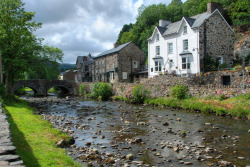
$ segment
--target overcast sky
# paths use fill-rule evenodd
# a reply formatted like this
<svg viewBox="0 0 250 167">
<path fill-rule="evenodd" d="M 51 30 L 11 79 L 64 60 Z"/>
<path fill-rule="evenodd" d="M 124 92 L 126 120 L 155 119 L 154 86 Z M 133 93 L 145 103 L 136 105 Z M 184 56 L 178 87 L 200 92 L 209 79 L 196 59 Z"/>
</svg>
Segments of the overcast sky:
<svg viewBox="0 0 250 167">
<path fill-rule="evenodd" d="M 119 33 L 124 24 L 135 23 L 138 12 L 138 8 L 143 4 L 146 6 L 153 4 L 157 4 L 161 3 L 165 4 L 169 4 L 172 0 L 23 0 L 26 10 L 29 11 L 36 12 L 34 20 L 43 23 L 42 28 L 38 29 L 35 33 L 39 38 L 44 38 L 44 44 L 48 44 L 61 49 L 64 53 L 63 63 L 68 63 L 75 64 L 77 56 L 83 56 L 90 53 L 95 56 L 104 51 L 113 48 L 113 43 L 116 42 Z"/>
</svg>

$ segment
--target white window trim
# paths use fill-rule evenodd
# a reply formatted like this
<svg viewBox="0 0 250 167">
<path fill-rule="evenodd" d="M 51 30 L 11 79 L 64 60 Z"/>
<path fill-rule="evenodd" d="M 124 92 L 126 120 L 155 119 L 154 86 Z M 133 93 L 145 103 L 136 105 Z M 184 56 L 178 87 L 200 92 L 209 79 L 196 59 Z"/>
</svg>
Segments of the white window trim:
<svg viewBox="0 0 250 167">
<path fill-rule="evenodd" d="M 182 57 L 182 62 L 181 60 L 182 66 L 181 64 L 182 70 L 191 70 L 191 64 L 190 57 Z M 186 59 L 186 61 L 187 62 L 183 63 L 183 59 Z M 185 64 L 186 66 L 186 68 L 183 68 L 183 64 Z M 189 63 L 189 67 L 188 69 L 188 65 Z"/>
<path fill-rule="evenodd" d="M 188 39 L 184 39 L 183 42 L 183 51 L 187 51 L 188 49 Z M 187 40 L 187 47 L 184 46 L 186 46 L 185 43 Z"/>
<path fill-rule="evenodd" d="M 156 36 L 156 41 L 159 41 L 160 37 L 159 33 L 157 33 Z"/>
<path fill-rule="evenodd" d="M 127 72 L 123 72 L 122 74 L 124 74 L 122 76 L 125 81 L 127 78 Z"/>
<path fill-rule="evenodd" d="M 219 63 L 220 65 L 223 64 L 223 57 L 221 56 L 217 57 L 219 58 Z M 221 60 L 221 61 L 220 62 L 220 60 Z"/>
<path fill-rule="evenodd" d="M 138 64 L 137 61 L 133 61 L 133 68 L 138 68 Z"/>
<path fill-rule="evenodd" d="M 169 43 L 168 44 L 168 54 L 173 54 L 173 43 L 171 42 Z M 170 44 L 172 44 L 172 52 L 170 52 Z"/>
<path fill-rule="evenodd" d="M 155 66 L 154 71 L 157 72 L 161 72 L 162 70 L 162 62 L 160 61 L 155 61 Z M 156 63 L 157 63 L 157 64 L 156 65 Z"/>
<path fill-rule="evenodd" d="M 188 33 L 186 24 L 183 28 L 183 33 L 184 35 Z M 185 31 L 186 28 L 186 33 Z"/>
<path fill-rule="evenodd" d="M 156 56 L 160 56 L 160 46 L 156 46 Z"/>
</svg>

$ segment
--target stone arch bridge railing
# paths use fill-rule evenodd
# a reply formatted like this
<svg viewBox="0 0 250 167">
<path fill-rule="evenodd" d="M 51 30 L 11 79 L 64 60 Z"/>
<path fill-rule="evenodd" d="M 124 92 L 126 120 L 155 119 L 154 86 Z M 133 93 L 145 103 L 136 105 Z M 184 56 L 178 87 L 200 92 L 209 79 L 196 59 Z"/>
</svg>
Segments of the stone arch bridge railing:
<svg viewBox="0 0 250 167">
<path fill-rule="evenodd" d="M 77 83 L 64 80 L 19 80 L 18 82 L 17 80 L 13 88 L 13 92 L 20 88 L 24 87 L 28 87 L 32 89 L 33 90 L 35 95 L 39 95 L 46 96 L 49 89 L 56 86 L 60 88 L 62 90 L 63 94 L 68 95 L 74 95 L 74 90 L 76 86 L 76 84 Z"/>
</svg>

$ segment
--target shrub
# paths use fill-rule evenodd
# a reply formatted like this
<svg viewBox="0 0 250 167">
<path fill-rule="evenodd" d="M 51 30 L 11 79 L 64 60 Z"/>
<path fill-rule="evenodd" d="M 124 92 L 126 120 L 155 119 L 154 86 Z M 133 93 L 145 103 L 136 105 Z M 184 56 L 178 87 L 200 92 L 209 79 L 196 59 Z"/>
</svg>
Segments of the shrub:
<svg viewBox="0 0 250 167">
<path fill-rule="evenodd" d="M 83 96 L 85 96 L 87 93 L 87 88 L 86 84 L 80 84 L 79 89 L 79 94 Z"/>
<path fill-rule="evenodd" d="M 216 95 L 218 100 L 221 101 L 225 100 L 226 98 L 225 93 L 224 95 L 222 91 L 218 92 Z"/>
<path fill-rule="evenodd" d="M 149 97 L 150 93 L 150 91 L 145 88 L 142 84 L 139 84 L 133 88 L 132 93 L 132 100 L 133 98 L 132 102 L 139 104 L 142 104 L 144 101 L 145 100 Z"/>
<path fill-rule="evenodd" d="M 171 88 L 171 96 L 178 99 L 184 99 L 188 97 L 188 87 L 183 85 L 175 85 L 175 86 Z"/>
<path fill-rule="evenodd" d="M 112 94 L 112 89 L 110 85 L 106 83 L 100 82 L 96 83 L 95 83 L 92 90 L 91 91 L 91 96 L 92 98 L 96 98 L 96 99 L 98 98 L 102 100 L 108 100 Z"/>
</svg>

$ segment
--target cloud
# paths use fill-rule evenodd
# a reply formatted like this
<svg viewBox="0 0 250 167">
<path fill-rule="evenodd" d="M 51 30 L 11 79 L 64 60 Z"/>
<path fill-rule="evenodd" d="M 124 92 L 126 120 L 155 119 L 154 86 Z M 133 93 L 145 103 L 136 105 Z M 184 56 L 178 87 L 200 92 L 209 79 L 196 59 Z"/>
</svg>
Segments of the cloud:
<svg viewBox="0 0 250 167">
<path fill-rule="evenodd" d="M 23 0 L 25 4 L 25 9 L 28 11 L 36 12 L 34 20 L 38 22 L 42 22 L 43 24 L 42 28 L 37 30 L 35 33 L 39 38 L 45 38 L 44 43 L 60 48 L 64 53 L 64 63 L 75 63 L 77 56 L 82 55 L 86 55 L 89 53 L 96 55 L 108 49 L 111 49 L 113 45 L 116 41 L 119 33 L 124 24 L 135 23 L 139 7 L 143 4 L 147 6 L 154 3 L 167 3 L 171 0 L 97 0 Z"/>
</svg>

